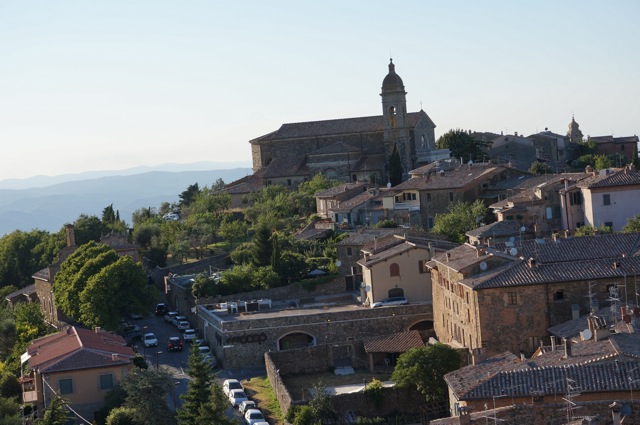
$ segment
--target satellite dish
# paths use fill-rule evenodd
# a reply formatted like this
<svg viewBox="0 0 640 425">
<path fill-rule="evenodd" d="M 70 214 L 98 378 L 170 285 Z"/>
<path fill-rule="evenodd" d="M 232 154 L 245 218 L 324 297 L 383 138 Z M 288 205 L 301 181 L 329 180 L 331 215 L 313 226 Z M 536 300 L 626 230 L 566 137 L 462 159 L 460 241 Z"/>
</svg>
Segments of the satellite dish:
<svg viewBox="0 0 640 425">
<path fill-rule="evenodd" d="M 513 247 L 515 248 L 511 248 L 509 252 L 510 252 L 510 255 L 515 256 L 513 257 L 517 256 L 518 251 L 517 248 Z"/>
<path fill-rule="evenodd" d="M 388 187 L 386 188 L 390 188 L 391 187 L 391 183 L 389 181 L 386 186 Z"/>
<path fill-rule="evenodd" d="M 365 292 L 367 292 L 367 293 L 371 292 L 371 286 L 369 285 L 368 284 L 365 288 Z"/>
<path fill-rule="evenodd" d="M 342 262 L 339 260 L 336 261 L 336 266 L 339 267 L 342 265 Z"/>
<path fill-rule="evenodd" d="M 520 229 L 521 232 L 525 232 L 526 231 L 526 227 L 524 226 L 523 225 Z"/>
<path fill-rule="evenodd" d="M 479 264 L 480 269 L 483 271 L 485 271 L 487 268 L 487 263 L 483 261 Z"/>
<path fill-rule="evenodd" d="M 583 330 L 582 332 L 582 336 L 583 340 L 590 340 L 593 336 L 593 334 L 591 330 L 587 328 L 588 329 Z"/>
<path fill-rule="evenodd" d="M 515 241 L 515 237 L 513 236 L 512 235 L 509 239 L 509 241 L 513 243 Z"/>
</svg>

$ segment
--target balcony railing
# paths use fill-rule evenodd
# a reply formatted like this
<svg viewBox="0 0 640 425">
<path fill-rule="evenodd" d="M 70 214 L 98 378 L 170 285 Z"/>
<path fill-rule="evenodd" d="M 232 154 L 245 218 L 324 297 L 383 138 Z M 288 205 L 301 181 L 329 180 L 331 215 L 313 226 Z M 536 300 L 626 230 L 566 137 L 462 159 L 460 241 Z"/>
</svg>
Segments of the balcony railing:
<svg viewBox="0 0 640 425">
<path fill-rule="evenodd" d="M 405 203 L 396 202 L 398 203 L 394 203 L 394 209 L 397 210 L 420 211 L 420 205 L 417 203 L 409 203 L 403 202 Z"/>
</svg>

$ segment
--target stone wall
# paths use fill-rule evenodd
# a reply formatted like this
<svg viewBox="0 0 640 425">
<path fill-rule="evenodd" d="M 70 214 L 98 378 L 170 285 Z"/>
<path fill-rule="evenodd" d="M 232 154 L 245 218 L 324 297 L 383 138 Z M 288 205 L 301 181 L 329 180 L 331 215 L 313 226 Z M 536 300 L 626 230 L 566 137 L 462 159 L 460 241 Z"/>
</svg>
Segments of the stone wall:
<svg viewBox="0 0 640 425">
<path fill-rule="evenodd" d="M 251 313 L 240 318 L 232 316 L 216 315 L 202 306 L 198 306 L 197 315 L 198 327 L 204 334 L 213 352 L 227 369 L 262 366 L 264 362 L 264 353 L 280 351 L 279 341 L 284 337 L 293 334 L 302 334 L 311 337 L 313 341 L 312 345 L 331 344 L 346 344 L 369 337 L 386 335 L 407 330 L 417 322 L 433 320 L 431 303 L 422 303 L 372 309 L 353 305 L 340 308 L 316 308 L 311 310 L 295 309 L 275 311 L 271 314 L 262 312 L 252 320 Z"/>
</svg>

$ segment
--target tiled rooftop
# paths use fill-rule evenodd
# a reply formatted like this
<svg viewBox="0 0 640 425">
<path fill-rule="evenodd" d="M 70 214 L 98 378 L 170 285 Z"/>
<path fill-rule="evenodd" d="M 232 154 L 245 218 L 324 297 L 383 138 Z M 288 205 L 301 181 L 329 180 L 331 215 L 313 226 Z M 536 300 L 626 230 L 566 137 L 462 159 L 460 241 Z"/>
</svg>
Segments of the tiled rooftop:
<svg viewBox="0 0 640 425">
<path fill-rule="evenodd" d="M 487 164 L 475 164 L 472 166 L 464 165 L 443 173 L 436 173 L 427 177 L 414 177 L 393 187 L 396 190 L 430 190 L 462 188 L 475 180 L 489 176 L 503 168 L 503 167 Z"/>
<path fill-rule="evenodd" d="M 349 190 L 355 189 L 361 187 L 364 189 L 364 184 L 360 183 L 344 183 L 319 192 L 314 196 L 322 198 L 331 198 L 341 193 L 343 193 Z"/>
<path fill-rule="evenodd" d="M 614 172 L 610 174 L 601 175 L 599 174 L 584 180 L 577 185 L 580 187 L 592 189 L 593 188 L 600 188 L 621 186 L 640 185 L 640 171 L 634 170 L 629 170 L 625 169 L 625 170 Z"/>
<path fill-rule="evenodd" d="M 363 340 L 366 353 L 403 353 L 413 348 L 418 348 L 424 346 L 424 343 L 418 331 L 412 330 L 414 331 L 402 332 L 380 337 L 371 338 Z"/>
</svg>

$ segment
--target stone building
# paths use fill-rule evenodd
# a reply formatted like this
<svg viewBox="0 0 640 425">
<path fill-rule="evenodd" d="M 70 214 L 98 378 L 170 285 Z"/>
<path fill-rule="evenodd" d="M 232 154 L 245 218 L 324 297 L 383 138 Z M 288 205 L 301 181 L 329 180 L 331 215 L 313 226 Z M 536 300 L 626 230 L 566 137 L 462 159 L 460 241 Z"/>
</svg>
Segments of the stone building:
<svg viewBox="0 0 640 425">
<path fill-rule="evenodd" d="M 583 225 L 590 225 L 596 227 L 603 225 L 610 227 L 615 231 L 619 231 L 626 225 L 629 220 L 640 213 L 640 171 L 636 170 L 632 163 L 623 169 L 616 171 L 608 169 L 590 173 L 574 186 L 567 187 L 560 191 L 560 198 L 562 210 L 561 218 L 563 228 L 572 231 Z"/>
<path fill-rule="evenodd" d="M 487 197 L 489 188 L 500 181 L 529 174 L 520 170 L 487 163 L 460 164 L 457 160 L 440 161 L 412 170 L 410 179 L 395 186 L 383 194 L 383 205 L 389 218 L 403 225 L 417 226 L 428 230 L 434 226 L 435 216 L 439 214 L 446 214 L 451 203 L 462 201 L 471 203 L 479 199 L 490 201 Z"/>
<path fill-rule="evenodd" d="M 571 319 L 577 315 L 589 313 L 594 306 L 610 305 L 612 299 L 620 296 L 614 289 L 624 287 L 628 294 L 634 293 L 632 278 L 640 271 L 640 234 L 612 234 L 587 237 L 524 240 L 509 248 L 504 244 L 497 244 L 493 247 L 464 245 L 437 256 L 428 264 L 432 272 L 434 328 L 440 341 L 474 352 L 482 351 L 491 356 L 505 351 L 533 353 L 543 341 L 549 341 L 549 328 Z"/>
<path fill-rule="evenodd" d="M 250 141 L 254 173 L 261 171 L 263 185 L 280 184 L 294 187 L 318 174 L 322 174 L 329 178 L 350 181 L 366 181 L 370 183 L 386 183 L 388 179 L 387 164 L 394 147 L 399 151 L 405 178 L 411 169 L 439 158 L 449 157 L 449 150 L 436 150 L 434 133 L 435 125 L 429 116 L 422 110 L 415 112 L 407 112 L 405 87 L 401 78 L 395 71 L 395 66 L 391 60 L 388 73 L 383 80 L 381 93 L 382 103 L 382 115 L 354 118 L 346 118 L 308 122 L 283 124 L 279 129 Z"/>
</svg>

